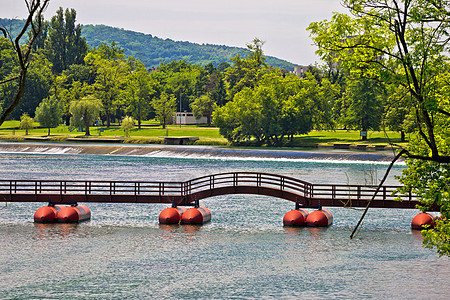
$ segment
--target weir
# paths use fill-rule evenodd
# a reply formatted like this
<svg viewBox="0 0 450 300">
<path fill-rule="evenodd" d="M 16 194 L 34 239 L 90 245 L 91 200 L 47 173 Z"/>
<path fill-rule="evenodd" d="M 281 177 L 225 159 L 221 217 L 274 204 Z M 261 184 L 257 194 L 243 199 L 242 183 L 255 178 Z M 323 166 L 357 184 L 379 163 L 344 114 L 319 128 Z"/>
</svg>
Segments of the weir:
<svg viewBox="0 0 450 300">
<path fill-rule="evenodd" d="M 0 202 L 48 202 L 52 204 L 73 204 L 79 202 L 121 203 L 170 203 L 174 206 L 183 205 L 187 206 L 209 197 L 232 194 L 251 194 L 264 195 L 283 199 L 294 202 L 297 207 L 319 207 L 323 206 L 338 207 L 365 207 L 378 187 L 373 185 L 314 184 L 294 178 L 276 174 L 249 172 L 231 172 L 205 176 L 182 182 L 119 181 L 38 180 L 0 180 Z M 419 202 L 415 194 L 409 193 L 405 195 L 395 195 L 398 186 L 382 186 L 372 202 L 370 207 L 379 208 L 392 208 L 413 209 Z"/>
</svg>

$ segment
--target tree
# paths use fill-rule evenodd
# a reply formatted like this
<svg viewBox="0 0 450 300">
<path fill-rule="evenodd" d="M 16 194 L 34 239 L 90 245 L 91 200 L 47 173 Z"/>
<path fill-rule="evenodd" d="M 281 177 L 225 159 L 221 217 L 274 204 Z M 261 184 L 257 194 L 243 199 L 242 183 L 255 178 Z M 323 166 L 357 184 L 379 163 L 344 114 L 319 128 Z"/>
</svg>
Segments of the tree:
<svg viewBox="0 0 450 300">
<path fill-rule="evenodd" d="M 112 117 L 116 112 L 121 100 L 122 91 L 126 81 L 127 76 L 131 70 L 130 65 L 127 61 L 125 56 L 120 48 L 117 48 L 115 43 L 111 43 L 110 45 L 103 44 L 89 53 L 85 58 L 85 62 L 91 69 L 95 77 L 95 82 L 94 84 L 96 97 L 102 101 L 103 113 L 106 117 L 107 128 L 110 127 Z"/>
<path fill-rule="evenodd" d="M 416 135 L 406 148 L 401 151 L 408 159 L 408 172 L 403 181 L 419 195 L 428 208 L 431 204 L 441 204 L 441 213 L 444 217 L 435 228 L 427 231 L 425 240 L 447 255 L 450 255 L 449 248 L 430 236 L 434 234 L 445 239 L 450 219 L 448 214 L 449 208 L 449 186 L 444 184 L 443 189 L 429 188 L 437 185 L 432 179 L 436 179 L 437 184 L 445 183 L 450 175 L 446 170 L 450 161 L 450 154 L 445 143 L 449 128 L 446 124 L 450 116 L 448 101 L 442 97 L 445 90 L 442 82 L 450 70 L 448 62 L 449 20 L 450 13 L 447 0 L 426 0 L 422 1 L 396 0 L 381 1 L 373 0 L 344 0 L 342 4 L 349 9 L 353 17 L 343 14 L 335 14 L 331 21 L 314 22 L 309 27 L 314 40 L 319 47 L 318 53 L 324 58 L 332 59 L 341 63 L 344 68 L 361 77 L 370 78 L 400 87 L 408 93 L 406 108 L 415 114 L 414 130 Z M 434 177 L 436 169 L 444 177 Z M 419 180 L 407 180 L 414 177 Z M 428 166 L 421 169 L 420 165 Z"/>
<path fill-rule="evenodd" d="M 247 57 L 243 58 L 239 54 L 231 59 L 232 63 L 231 67 L 227 68 L 225 75 L 225 80 L 228 84 L 229 99 L 233 99 L 234 95 L 246 87 L 253 88 L 257 83 L 262 74 L 268 69 L 264 59 L 266 59 L 263 53 L 262 46 L 265 43 L 256 37 L 250 44 L 247 44 L 247 52 L 246 50 Z"/>
<path fill-rule="evenodd" d="M 89 127 L 93 124 L 94 120 L 99 119 L 99 113 L 102 107 L 101 101 L 93 96 L 92 95 L 83 98 L 79 100 L 75 100 L 71 102 L 70 108 L 70 112 L 72 116 L 70 120 L 70 125 L 73 127 L 80 127 L 85 128 L 85 135 L 88 136 L 90 135 Z"/>
<path fill-rule="evenodd" d="M 21 117 L 20 123 L 19 126 L 20 129 L 24 129 L 26 133 L 24 134 L 28 135 L 28 130 L 32 129 L 33 128 L 33 124 L 34 120 L 27 114 L 23 114 Z"/>
<path fill-rule="evenodd" d="M 379 130 L 380 128 L 385 100 L 385 92 L 382 85 L 376 81 L 363 78 L 358 80 L 352 80 L 347 86 L 347 90 L 344 96 L 347 101 L 347 106 L 344 111 L 340 111 L 343 117 L 342 122 L 348 127 L 354 127 L 366 132 L 370 129 L 373 130 Z M 367 141 L 367 136 L 363 135 L 362 139 Z"/>
<path fill-rule="evenodd" d="M 6 109 L 2 110 L 0 117 L 0 125 L 2 124 L 20 102 L 25 88 L 26 79 L 29 65 L 28 64 L 33 44 L 38 36 L 42 26 L 42 15 L 48 5 L 49 0 L 32 0 L 30 1 L 25 1 L 28 9 L 28 16 L 21 31 L 11 43 L 17 56 L 18 68 L 18 74 L 5 78 L 0 78 L 0 85 L 2 85 L 17 80 L 17 85 L 9 103 L 6 104 Z M 25 47 L 20 46 L 20 40 L 29 28 L 31 29 L 31 34 Z M 0 27 L 5 36 L 8 30 Z M 33 17 L 35 17 L 36 22 L 33 22 Z"/>
<path fill-rule="evenodd" d="M 156 115 L 163 127 L 163 129 L 165 129 L 167 124 L 171 122 L 173 118 L 173 116 L 176 111 L 176 99 L 174 95 L 169 95 L 163 92 L 159 98 L 154 98 L 151 102 L 152 105 L 155 110 Z"/>
<path fill-rule="evenodd" d="M 54 77 L 51 70 L 51 65 L 41 51 L 39 51 L 32 53 L 28 70 L 27 79 L 21 101 L 10 115 L 10 118 L 18 120 L 23 113 L 27 113 L 33 118 L 36 108 L 43 99 L 49 96 Z"/>
<path fill-rule="evenodd" d="M 88 48 L 85 38 L 81 36 L 81 25 L 76 25 L 76 13 L 75 9 L 66 9 L 64 12 L 61 6 L 51 20 L 48 29 L 48 36 L 45 47 L 47 52 L 47 56 L 52 63 L 54 72 L 60 74 L 63 70 L 67 69 L 69 65 L 76 64 L 82 64 Z"/>
<path fill-rule="evenodd" d="M 415 122 L 409 122 L 410 119 L 414 119 L 414 117 L 409 110 L 407 103 L 412 100 L 406 98 L 411 96 L 404 92 L 402 87 L 395 87 L 391 86 L 388 95 L 387 103 L 385 109 L 384 120 L 384 124 L 391 130 L 400 132 L 401 136 L 401 142 L 406 142 L 405 132 L 411 133 L 414 132 L 414 126 L 410 126 Z"/>
<path fill-rule="evenodd" d="M 35 117 L 42 127 L 48 128 L 48 136 L 50 136 L 50 129 L 56 127 L 60 124 L 63 112 L 63 105 L 54 95 L 44 99 L 36 109 Z"/>
<path fill-rule="evenodd" d="M 125 130 L 124 131 L 124 134 L 127 138 L 129 135 L 129 131 L 134 128 L 135 124 L 135 122 L 132 117 L 128 116 L 127 116 L 122 120 L 121 129 Z"/>
<path fill-rule="evenodd" d="M 246 140 L 254 139 L 258 145 L 264 143 L 271 145 L 282 146 L 284 137 L 289 136 L 292 140 L 293 134 L 304 134 L 311 130 L 313 125 L 313 101 L 309 99 L 307 89 L 302 87 L 300 79 L 294 75 L 290 76 L 284 76 L 277 70 L 273 70 L 263 75 L 254 88 L 246 87 L 235 95 L 233 99 L 224 106 L 215 110 L 213 114 L 213 121 L 215 125 L 219 127 L 219 132 L 232 143 L 239 143 Z"/>
<path fill-rule="evenodd" d="M 208 126 L 211 126 L 211 117 L 213 112 L 217 106 L 215 102 L 207 95 L 203 95 L 193 101 L 190 106 L 195 118 L 199 119 L 203 116 L 207 116 L 207 122 Z"/>
<path fill-rule="evenodd" d="M 138 123 L 138 128 L 141 129 L 142 119 L 148 116 L 151 106 L 151 98 L 155 92 L 152 87 L 153 81 L 145 67 L 142 63 L 138 63 L 136 69 L 129 74 L 126 79 L 124 91 L 123 90 L 124 103 L 126 106 L 126 113 L 130 114 L 137 119 Z"/>
</svg>

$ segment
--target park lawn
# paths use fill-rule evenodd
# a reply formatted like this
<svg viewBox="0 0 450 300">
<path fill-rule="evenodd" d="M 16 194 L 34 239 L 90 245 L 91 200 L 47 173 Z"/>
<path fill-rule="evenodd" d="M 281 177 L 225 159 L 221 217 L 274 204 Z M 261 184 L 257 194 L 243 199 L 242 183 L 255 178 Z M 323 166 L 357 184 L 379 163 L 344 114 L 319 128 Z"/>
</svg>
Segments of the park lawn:
<svg viewBox="0 0 450 300">
<path fill-rule="evenodd" d="M 360 131 L 352 130 L 335 130 L 333 131 L 311 131 L 308 135 L 295 136 L 293 144 L 306 145 L 312 145 L 316 144 L 325 145 L 331 145 L 335 143 L 365 144 L 370 145 L 395 143 L 396 144 L 401 144 L 400 133 L 392 131 L 368 131 L 367 140 L 363 141 L 360 136 Z"/>
<path fill-rule="evenodd" d="M 186 136 L 199 137 L 198 144 L 210 144 L 227 145 L 226 139 L 221 136 L 218 128 L 192 125 L 170 125 L 165 129 L 152 121 L 144 121 L 141 129 L 135 128 L 129 131 L 129 137 L 126 138 L 124 132 L 118 124 L 114 124 L 108 129 L 104 127 L 100 135 L 97 127 L 90 127 L 91 139 L 125 139 L 133 143 L 162 143 L 162 137 L 167 136 L 177 137 Z M 336 143 L 363 144 L 370 145 L 395 143 L 405 145 L 407 143 L 400 143 L 400 133 L 391 131 L 368 131 L 368 141 L 362 141 L 360 135 L 360 131 L 350 130 L 336 130 L 334 131 L 312 131 L 308 134 L 295 136 L 293 142 L 288 146 L 295 147 L 317 147 L 317 145 L 332 145 Z M 25 137 L 25 130 L 16 129 L 19 125 L 19 121 L 5 121 L 0 128 L 0 139 L 15 139 L 19 140 Z M 64 138 L 83 138 L 85 133 L 75 130 L 70 131 L 67 126 L 60 125 L 59 127 L 51 129 L 51 137 L 57 140 L 64 140 Z M 44 128 L 35 128 L 28 131 L 28 137 L 42 138 L 47 136 L 48 129 Z M 39 127 L 38 122 L 34 126 Z"/>
</svg>

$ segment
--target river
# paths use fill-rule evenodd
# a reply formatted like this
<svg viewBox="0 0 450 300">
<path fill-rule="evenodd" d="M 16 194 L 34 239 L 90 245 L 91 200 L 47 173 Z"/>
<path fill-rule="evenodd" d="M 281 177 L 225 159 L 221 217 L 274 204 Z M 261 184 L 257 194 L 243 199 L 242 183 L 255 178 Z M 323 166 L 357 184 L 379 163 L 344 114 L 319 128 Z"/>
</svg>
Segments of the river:
<svg viewBox="0 0 450 300">
<path fill-rule="evenodd" d="M 410 221 L 417 214 L 417 210 L 371 209 L 356 237 L 352 240 L 348 237 L 363 211 L 346 208 L 328 208 L 334 214 L 334 224 L 328 228 L 286 228 L 282 226 L 283 215 L 294 207 L 293 203 L 281 199 L 251 195 L 231 195 L 205 199 L 200 202 L 212 212 L 212 222 L 202 226 L 163 226 L 158 224 L 158 214 L 168 205 L 160 204 L 87 204 L 92 212 L 92 220 L 78 224 L 33 224 L 33 213 L 43 203 L 0 203 L 0 299 L 262 299 L 341 299 L 358 298 L 447 299 L 450 294 L 450 258 L 438 256 L 433 250 L 423 248 L 420 233 L 410 229 Z M 233 171 L 248 171 L 281 174 L 316 183 L 372 184 L 378 182 L 382 177 L 391 157 L 390 153 L 380 154 L 346 152 L 233 150 L 210 147 L 189 147 L 84 145 L 14 144 L 0 143 L 0 179 L 81 179 L 182 181 L 205 175 Z M 388 178 L 388 184 L 398 184 L 393 175 L 400 175 L 405 163 L 398 163 Z"/>
</svg>

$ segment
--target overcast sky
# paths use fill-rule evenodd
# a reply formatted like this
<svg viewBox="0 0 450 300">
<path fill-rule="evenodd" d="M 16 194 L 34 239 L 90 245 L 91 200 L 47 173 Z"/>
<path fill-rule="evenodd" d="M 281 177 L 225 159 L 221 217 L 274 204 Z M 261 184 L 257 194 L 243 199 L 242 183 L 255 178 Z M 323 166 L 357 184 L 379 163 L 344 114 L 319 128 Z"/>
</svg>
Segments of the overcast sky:
<svg viewBox="0 0 450 300">
<path fill-rule="evenodd" d="M 77 9 L 77 23 L 84 24 L 102 24 L 150 34 L 162 38 L 168 38 L 178 41 L 185 41 L 243 47 L 257 37 L 266 42 L 263 49 L 266 55 L 273 56 L 284 59 L 296 64 L 305 65 L 313 64 L 318 59 L 314 53 L 315 49 L 306 29 L 310 22 L 331 18 L 333 11 L 344 12 L 339 0 L 51 0 L 50 5 L 45 14 L 45 19 L 50 19 L 59 7 Z M 27 14 L 24 0 L 0 0 L 0 18 L 25 18 Z"/>
</svg>

